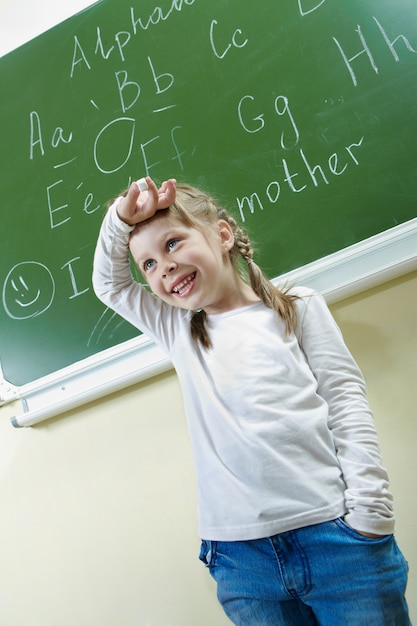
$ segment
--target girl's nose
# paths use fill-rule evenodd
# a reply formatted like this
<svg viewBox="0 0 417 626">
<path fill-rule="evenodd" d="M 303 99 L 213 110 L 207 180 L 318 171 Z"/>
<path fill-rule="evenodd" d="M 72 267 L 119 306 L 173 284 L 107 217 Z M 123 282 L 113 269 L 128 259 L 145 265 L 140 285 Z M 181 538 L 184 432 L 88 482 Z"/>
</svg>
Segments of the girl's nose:
<svg viewBox="0 0 417 626">
<path fill-rule="evenodd" d="M 168 276 L 171 273 L 176 269 L 177 265 L 175 261 L 171 259 L 165 263 L 165 265 L 163 269 L 162 276 L 164 277 Z"/>
</svg>

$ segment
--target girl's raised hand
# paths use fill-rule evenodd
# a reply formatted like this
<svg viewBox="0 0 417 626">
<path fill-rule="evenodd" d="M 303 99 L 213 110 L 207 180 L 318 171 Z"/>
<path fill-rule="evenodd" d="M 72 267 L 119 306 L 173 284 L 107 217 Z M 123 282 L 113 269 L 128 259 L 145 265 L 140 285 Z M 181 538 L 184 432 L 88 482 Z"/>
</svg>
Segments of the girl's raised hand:
<svg viewBox="0 0 417 626">
<path fill-rule="evenodd" d="M 170 179 L 163 182 L 159 190 L 153 181 L 148 175 L 145 179 L 149 189 L 141 192 L 136 182 L 132 183 L 126 195 L 120 201 L 117 206 L 117 212 L 121 220 L 132 226 L 137 224 L 153 216 L 157 210 L 166 208 L 175 201 L 176 189 L 176 179 Z"/>
</svg>

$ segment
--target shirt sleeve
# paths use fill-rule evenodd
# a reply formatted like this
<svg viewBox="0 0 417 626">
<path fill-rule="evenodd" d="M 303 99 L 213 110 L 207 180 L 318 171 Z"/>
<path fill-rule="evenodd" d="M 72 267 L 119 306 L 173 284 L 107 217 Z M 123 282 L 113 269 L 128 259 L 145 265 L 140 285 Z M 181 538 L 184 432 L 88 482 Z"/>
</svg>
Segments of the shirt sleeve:
<svg viewBox="0 0 417 626">
<path fill-rule="evenodd" d="M 361 371 L 349 351 L 343 339 L 342 334 L 330 312 L 323 297 L 316 292 L 311 292 L 309 296 L 301 299 L 299 329 L 299 341 L 318 384 L 318 392 L 328 403 L 328 426 L 332 433 L 337 457 L 341 468 L 346 486 L 345 497 L 347 513 L 344 520 L 356 530 L 383 535 L 392 533 L 394 529 L 394 515 L 387 473 L 382 465 L 378 439 L 371 410 L 368 402 L 365 383 Z"/>
<path fill-rule="evenodd" d="M 176 318 L 175 309 L 166 305 L 143 285 L 135 280 L 131 271 L 131 262 L 129 254 L 129 238 L 133 228 L 119 219 L 116 209 L 121 198 L 117 198 L 109 209 L 102 223 L 94 256 L 92 282 L 95 293 L 100 300 L 134 326 L 139 329 L 169 353 L 172 342 L 175 336 L 175 328 Z"/>
</svg>

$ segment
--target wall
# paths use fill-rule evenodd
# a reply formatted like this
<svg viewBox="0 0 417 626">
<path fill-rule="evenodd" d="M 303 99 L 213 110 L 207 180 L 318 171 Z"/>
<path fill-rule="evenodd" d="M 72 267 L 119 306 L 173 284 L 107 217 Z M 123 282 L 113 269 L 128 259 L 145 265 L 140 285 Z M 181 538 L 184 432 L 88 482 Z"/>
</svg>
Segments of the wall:
<svg viewBox="0 0 417 626">
<path fill-rule="evenodd" d="M 0 408 L 0 549 L 2 564 L 0 571 L 0 623 L 4 626 L 174 626 L 223 626 L 229 623 L 219 609 L 210 577 L 198 560 L 199 541 L 197 537 L 195 486 L 187 431 L 182 415 L 182 404 L 175 374 L 171 372 L 32 428 L 14 430 L 8 418 L 21 410 L 18 403 Z M 417 272 L 333 305 L 333 312 L 366 377 L 380 437 L 384 460 L 390 474 L 397 512 L 397 538 L 411 565 L 408 596 L 413 616 L 417 619 L 417 541 L 414 529 L 417 512 L 414 483 L 416 472 L 416 354 Z"/>
<path fill-rule="evenodd" d="M 34 3 L 29 0 L 1 0 L 0 7 L 0 56 L 4 55 L 37 36 L 80 11 L 93 4 L 95 0 L 44 0 L 40 3 Z"/>
</svg>

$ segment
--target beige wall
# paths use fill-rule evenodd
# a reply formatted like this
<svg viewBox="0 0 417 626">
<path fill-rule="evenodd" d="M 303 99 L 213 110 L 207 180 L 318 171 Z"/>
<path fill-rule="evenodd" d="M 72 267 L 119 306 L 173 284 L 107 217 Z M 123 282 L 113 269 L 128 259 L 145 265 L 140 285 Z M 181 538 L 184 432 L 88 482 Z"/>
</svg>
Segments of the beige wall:
<svg viewBox="0 0 417 626">
<path fill-rule="evenodd" d="M 216 602 L 214 585 L 197 558 L 199 543 L 197 536 L 195 487 L 187 432 L 182 415 L 181 400 L 175 375 L 170 372 L 73 412 L 27 429 L 13 429 L 9 417 L 21 412 L 20 403 L 0 407 L 0 625 L 7 626 L 220 626 L 229 624 Z M 390 472 L 397 513 L 397 538 L 411 565 L 408 595 L 413 617 L 417 620 L 417 559 L 415 478 L 417 471 L 416 448 L 416 352 L 417 274 L 412 274 L 332 306 L 332 310 L 367 379 L 370 398 L 374 409 L 385 463 Z"/>
</svg>

